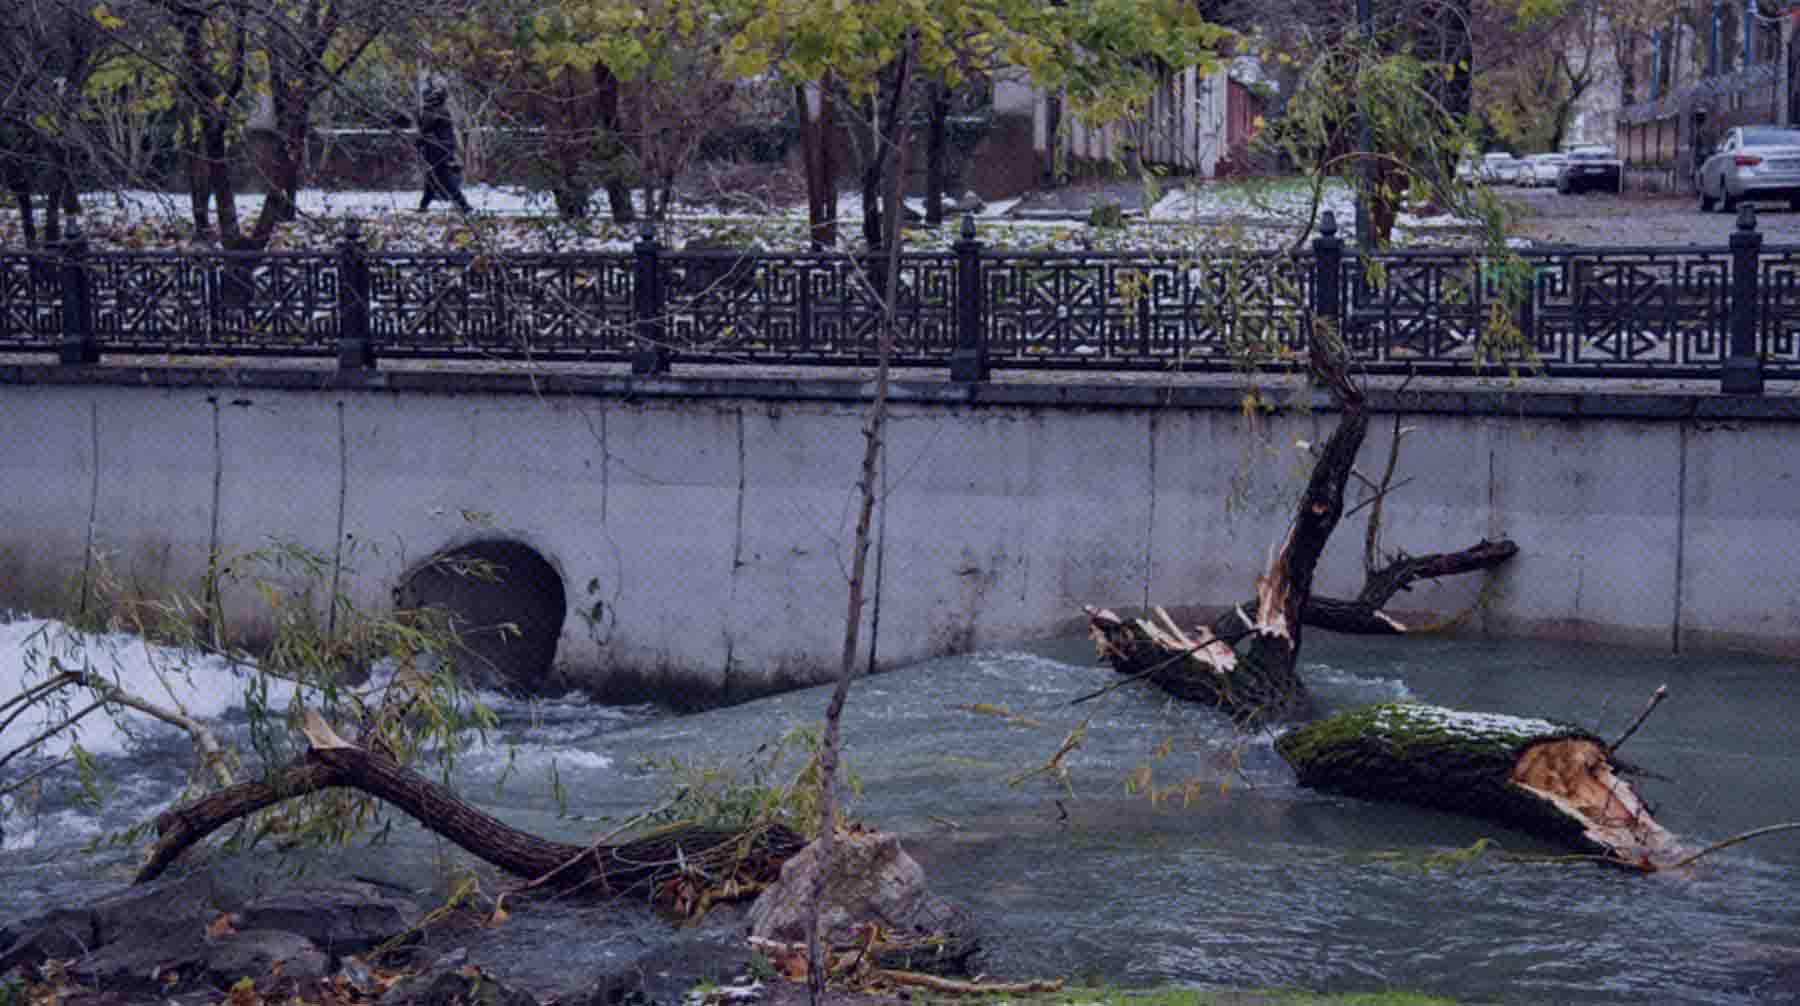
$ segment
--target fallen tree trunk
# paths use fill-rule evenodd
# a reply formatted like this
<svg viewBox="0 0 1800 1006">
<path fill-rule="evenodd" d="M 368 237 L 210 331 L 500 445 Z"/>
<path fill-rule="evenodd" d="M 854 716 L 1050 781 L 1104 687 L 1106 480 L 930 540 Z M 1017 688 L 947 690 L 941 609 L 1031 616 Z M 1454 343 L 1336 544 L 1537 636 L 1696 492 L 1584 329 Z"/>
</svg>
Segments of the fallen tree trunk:
<svg viewBox="0 0 1800 1006">
<path fill-rule="evenodd" d="M 1161 607 L 1154 610 L 1154 619 L 1125 619 L 1110 610 L 1086 607 L 1091 633 L 1099 655 L 1121 673 L 1141 677 L 1179 699 L 1206 704 L 1220 709 L 1247 727 L 1259 721 L 1305 718 L 1310 712 L 1311 696 L 1289 662 L 1240 663 L 1232 646 L 1202 627 L 1192 637 L 1183 632 Z"/>
<path fill-rule="evenodd" d="M 747 895 L 778 876 L 780 864 L 805 845 L 798 834 L 777 825 L 746 831 L 681 825 L 663 829 L 620 844 L 582 846 L 552 841 L 511 827 L 460 799 L 454 792 L 385 756 L 344 741 L 314 712 L 308 711 L 305 731 L 310 746 L 302 758 L 260 780 L 236 784 L 164 813 L 156 821 L 158 840 L 134 881 L 142 884 L 160 875 L 183 851 L 229 823 L 281 801 L 331 787 L 352 787 L 388 802 L 483 861 L 538 884 L 564 890 L 582 888 L 601 894 L 648 893 L 662 902 L 701 906 L 708 896 Z"/>
<path fill-rule="evenodd" d="M 1397 703 L 1356 708 L 1290 731 L 1276 740 L 1276 748 L 1295 770 L 1302 786 L 1369 799 L 1405 802 L 1491 820 L 1623 866 L 1650 871 L 1675 862 L 1681 851 L 1675 838 L 1657 823 L 1629 783 L 1617 777 L 1609 748 L 1600 738 L 1578 728 L 1538 719 L 1458 711 L 1435 706 Z"/>
</svg>

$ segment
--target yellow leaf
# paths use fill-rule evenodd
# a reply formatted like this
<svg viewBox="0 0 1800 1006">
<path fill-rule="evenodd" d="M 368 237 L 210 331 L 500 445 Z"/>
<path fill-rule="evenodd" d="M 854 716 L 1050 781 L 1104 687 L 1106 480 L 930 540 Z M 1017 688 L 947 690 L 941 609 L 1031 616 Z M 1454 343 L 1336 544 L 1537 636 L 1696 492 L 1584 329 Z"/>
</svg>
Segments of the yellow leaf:
<svg viewBox="0 0 1800 1006">
<path fill-rule="evenodd" d="M 206 926 L 205 933 L 206 939 L 210 941 L 217 940 L 229 935 L 233 935 L 237 932 L 235 928 L 236 916 L 231 913 L 222 913 Z"/>
</svg>

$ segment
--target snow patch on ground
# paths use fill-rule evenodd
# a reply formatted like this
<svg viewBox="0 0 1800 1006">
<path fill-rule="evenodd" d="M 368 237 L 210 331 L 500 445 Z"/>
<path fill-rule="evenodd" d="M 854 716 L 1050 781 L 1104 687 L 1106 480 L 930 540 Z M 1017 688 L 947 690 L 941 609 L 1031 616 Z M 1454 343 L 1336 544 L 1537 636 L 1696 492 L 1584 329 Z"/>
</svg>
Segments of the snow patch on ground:
<svg viewBox="0 0 1800 1006">
<path fill-rule="evenodd" d="M 1219 253 L 1290 248 L 1315 236 L 1321 213 L 1331 211 L 1346 242 L 1354 240 L 1355 203 L 1350 187 L 1334 180 L 1317 192 L 1293 179 L 1266 183 L 1193 184 L 1169 189 L 1144 213 L 1131 216 L 1123 227 L 1091 228 L 1081 212 L 1058 218 L 1014 218 L 1031 199 L 1001 199 L 984 205 L 976 215 L 977 237 L 989 251 Z M 517 186 L 470 185 L 464 190 L 475 212 L 467 217 L 445 206 L 417 213 L 418 191 L 303 190 L 297 197 L 300 220 L 278 227 L 271 250 L 332 250 L 354 221 L 372 252 L 462 251 L 480 254 L 586 253 L 627 255 L 643 237 L 643 224 L 614 225 L 599 204 L 588 221 L 560 221 L 547 195 Z M 146 189 L 83 195 L 83 225 L 94 247 L 105 249 L 203 249 L 215 245 L 194 240 L 189 196 Z M 663 248 L 678 250 L 694 245 L 723 245 L 752 251 L 794 251 L 810 245 L 803 205 L 767 213 L 747 213 L 706 202 L 677 204 L 653 230 Z M 1409 244 L 1453 239 L 1476 224 L 1447 215 L 1425 218 L 1403 215 L 1398 222 Z M 954 198 L 941 228 L 906 227 L 907 251 L 948 251 L 962 238 Z M 841 249 L 860 246 L 862 205 L 859 193 L 842 193 L 837 205 Z M 24 244 L 16 211 L 0 211 L 0 247 Z M 240 220 L 248 228 L 262 209 L 265 196 L 247 192 L 236 197 Z M 923 199 L 908 199 L 908 206 L 923 215 Z"/>
</svg>

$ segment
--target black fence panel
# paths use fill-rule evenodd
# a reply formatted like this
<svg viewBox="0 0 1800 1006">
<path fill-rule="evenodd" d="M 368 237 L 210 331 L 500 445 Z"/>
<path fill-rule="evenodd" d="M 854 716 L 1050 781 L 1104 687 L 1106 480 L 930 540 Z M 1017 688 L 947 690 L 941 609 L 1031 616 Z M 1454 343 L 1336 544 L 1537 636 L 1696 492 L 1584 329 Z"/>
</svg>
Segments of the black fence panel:
<svg viewBox="0 0 1800 1006">
<path fill-rule="evenodd" d="M 889 258 L 879 252 L 854 257 L 836 254 L 755 254 L 724 250 L 669 252 L 661 255 L 665 339 L 674 359 L 688 362 L 856 364 L 872 362 L 877 356 Z M 911 253 L 901 255 L 897 262 L 894 355 L 898 362 L 918 364 L 946 361 L 955 347 L 956 263 L 950 256 Z"/>
<path fill-rule="evenodd" d="M 16 351 L 56 351 L 62 338 L 63 320 L 62 285 L 58 260 L 53 255 L 27 252 L 0 252 L 0 348 Z"/>
<path fill-rule="evenodd" d="M 336 353 L 339 297 L 338 259 L 334 253 L 204 253 L 120 252 L 90 255 L 81 260 L 93 340 L 108 352 L 178 354 L 326 356 Z"/>
<path fill-rule="evenodd" d="M 1355 358 L 1372 371 L 1469 372 L 1471 368 L 1505 369 L 1520 373 L 1623 378 L 1712 376 L 1729 352 L 1733 258 L 1729 248 L 1695 247 L 1676 249 L 1572 249 L 1522 252 L 1507 260 L 1470 251 L 1396 252 L 1344 259 L 1342 281 L 1345 294 L 1344 332 Z"/>
<path fill-rule="evenodd" d="M 1760 322 L 1759 351 L 1769 376 L 1800 379 L 1800 246 L 1770 246 L 1765 248 L 1759 262 Z"/>
<path fill-rule="evenodd" d="M 498 255 L 422 254 L 368 254 L 370 339 L 375 355 L 399 358 L 485 358 L 567 360 L 624 360 L 631 350 L 635 325 L 633 255 L 517 254 Z"/>
<path fill-rule="evenodd" d="M 1313 270 L 1305 256 L 1160 253 L 1001 253 L 981 256 L 981 287 L 987 351 L 994 366 L 1092 367 L 1106 369 L 1228 369 L 1249 350 L 1266 351 L 1302 345 L 1311 309 Z"/>
</svg>

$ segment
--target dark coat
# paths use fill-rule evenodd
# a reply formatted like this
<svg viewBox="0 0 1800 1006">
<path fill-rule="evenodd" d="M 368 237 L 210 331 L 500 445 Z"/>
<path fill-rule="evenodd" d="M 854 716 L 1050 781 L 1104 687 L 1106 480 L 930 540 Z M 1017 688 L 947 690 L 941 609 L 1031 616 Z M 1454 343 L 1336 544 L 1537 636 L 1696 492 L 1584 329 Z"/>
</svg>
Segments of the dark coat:
<svg viewBox="0 0 1800 1006">
<path fill-rule="evenodd" d="M 452 163 L 456 160 L 456 139 L 453 122 L 446 110 L 440 107 L 427 107 L 420 119 L 417 143 L 419 153 L 428 166 L 435 168 Z"/>
</svg>

